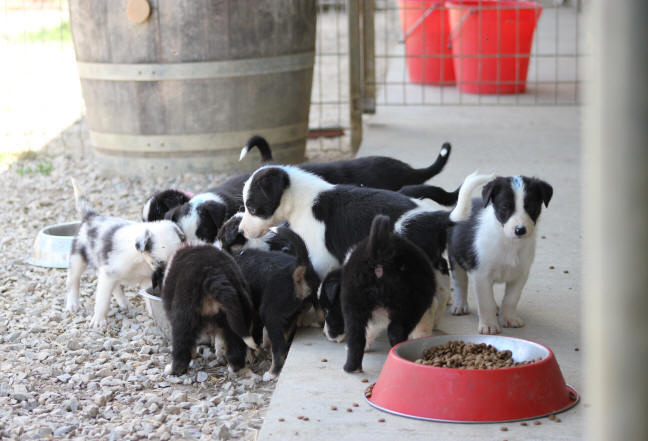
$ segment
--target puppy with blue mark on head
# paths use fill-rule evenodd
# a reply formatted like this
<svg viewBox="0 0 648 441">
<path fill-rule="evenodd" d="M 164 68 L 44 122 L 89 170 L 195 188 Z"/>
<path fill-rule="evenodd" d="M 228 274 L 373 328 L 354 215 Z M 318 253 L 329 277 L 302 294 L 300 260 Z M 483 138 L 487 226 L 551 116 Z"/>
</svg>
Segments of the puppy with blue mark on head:
<svg viewBox="0 0 648 441">
<path fill-rule="evenodd" d="M 472 285 L 477 297 L 479 320 L 479 332 L 483 334 L 496 334 L 501 332 L 501 327 L 522 327 L 525 323 L 516 311 L 522 291 L 526 283 L 535 254 L 536 238 L 536 226 L 540 216 L 543 204 L 547 207 L 553 195 L 553 187 L 543 180 L 522 176 L 496 177 L 483 187 L 481 199 L 473 199 L 471 209 L 467 206 L 455 216 L 456 224 L 450 229 L 448 251 L 455 288 L 454 301 L 450 311 L 454 315 L 468 314 L 467 293 L 468 284 Z M 495 283 L 505 283 L 505 293 L 499 311 L 494 298 L 493 287 Z"/>
</svg>

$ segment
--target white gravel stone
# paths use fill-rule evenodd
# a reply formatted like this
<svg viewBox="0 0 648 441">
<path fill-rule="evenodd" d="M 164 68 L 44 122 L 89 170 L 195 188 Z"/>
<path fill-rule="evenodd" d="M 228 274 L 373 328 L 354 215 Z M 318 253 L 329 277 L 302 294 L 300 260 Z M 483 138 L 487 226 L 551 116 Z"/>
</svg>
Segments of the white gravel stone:
<svg viewBox="0 0 648 441">
<path fill-rule="evenodd" d="M 201 383 L 206 381 L 208 379 L 208 375 L 206 372 L 202 371 L 201 371 L 197 373 L 196 377 L 196 381 Z"/>
</svg>

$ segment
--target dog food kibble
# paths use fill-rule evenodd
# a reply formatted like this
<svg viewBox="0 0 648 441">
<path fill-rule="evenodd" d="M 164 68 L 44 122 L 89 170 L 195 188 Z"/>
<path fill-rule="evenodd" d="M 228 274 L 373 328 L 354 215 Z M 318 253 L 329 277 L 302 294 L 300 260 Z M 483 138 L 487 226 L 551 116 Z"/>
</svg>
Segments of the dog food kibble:
<svg viewBox="0 0 648 441">
<path fill-rule="evenodd" d="M 500 431 L 508 431 L 508 428 L 504 426 L 502 426 L 501 428 L 500 426 Z"/>
<path fill-rule="evenodd" d="M 283 422 L 286 420 L 283 418 L 279 418 L 278 420 L 279 422 Z"/>
<path fill-rule="evenodd" d="M 302 420 L 305 421 L 309 421 L 309 417 L 303 417 Z"/>
<path fill-rule="evenodd" d="M 549 415 L 548 419 L 553 421 L 554 419 L 555 421 L 556 417 L 554 414 L 550 414 L 552 415 Z"/>
<path fill-rule="evenodd" d="M 512 357 L 512 352 L 508 350 L 499 351 L 492 346 L 484 343 L 477 344 L 460 341 L 450 341 L 442 345 L 433 347 L 428 349 L 423 352 L 423 358 L 415 360 L 416 363 L 437 367 L 467 369 L 493 369 L 523 366 L 531 364 L 539 360 L 537 359 L 526 361 L 515 362 Z"/>
<path fill-rule="evenodd" d="M 380 418 L 378 421 L 378 422 L 383 423 L 386 421 L 384 418 Z"/>
<path fill-rule="evenodd" d="M 555 269 L 555 266 L 551 265 L 552 266 L 549 266 L 550 271 L 551 270 Z"/>
<path fill-rule="evenodd" d="M 352 402 L 352 406 L 355 407 L 359 407 L 359 404 L 354 402 L 353 404 Z"/>
<path fill-rule="evenodd" d="M 568 270 L 564 270 L 563 272 L 564 274 L 568 274 L 570 272 Z"/>
<path fill-rule="evenodd" d="M 302 416 L 298 416 L 297 419 L 302 420 L 305 418 Z"/>
<path fill-rule="evenodd" d="M 339 409 L 335 406 L 332 406 L 331 409 L 332 411 L 336 411 Z"/>
<path fill-rule="evenodd" d="M 553 420 L 557 423 L 560 423 L 561 421 L 561 419 L 559 418 L 555 418 L 555 420 Z"/>
<path fill-rule="evenodd" d="M 328 361 L 327 359 L 322 359 L 321 362 L 325 362 L 324 363 Z"/>
<path fill-rule="evenodd" d="M 372 394 L 373 388 L 375 385 L 375 383 L 370 385 L 366 388 L 364 393 L 366 398 L 370 398 Z"/>
<path fill-rule="evenodd" d="M 533 424 L 535 425 L 539 425 L 543 424 L 541 422 L 536 420 Z"/>
<path fill-rule="evenodd" d="M 350 413 L 354 411 L 350 408 L 347 408 L 346 411 Z"/>
<path fill-rule="evenodd" d="M 361 382 L 364 383 L 368 383 L 369 380 L 365 378 L 366 379 L 362 379 Z"/>
<path fill-rule="evenodd" d="M 573 349 L 575 350 L 574 351 L 578 352 L 579 350 L 579 348 L 577 347 Z"/>
<path fill-rule="evenodd" d="M 527 426 L 529 425 L 525 422 L 520 423 L 521 426 Z"/>
</svg>

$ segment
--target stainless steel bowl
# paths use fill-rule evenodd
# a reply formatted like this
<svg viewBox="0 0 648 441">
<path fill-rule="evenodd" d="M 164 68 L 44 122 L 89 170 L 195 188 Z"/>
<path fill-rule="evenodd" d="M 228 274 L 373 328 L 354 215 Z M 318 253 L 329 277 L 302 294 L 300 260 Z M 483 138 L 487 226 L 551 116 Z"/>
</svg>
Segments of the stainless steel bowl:
<svg viewBox="0 0 648 441">
<path fill-rule="evenodd" d="M 167 339 L 171 340 L 172 332 L 170 323 L 165 312 L 161 298 L 151 293 L 150 288 L 146 289 L 139 290 L 139 295 L 144 298 L 145 303 L 148 314 L 152 317 L 153 321 Z"/>
<path fill-rule="evenodd" d="M 44 228 L 39 231 L 34 241 L 31 258 L 27 260 L 27 263 L 38 266 L 54 268 L 67 268 L 73 239 L 79 228 L 81 222 L 71 222 L 61 224 L 51 225 Z"/>
</svg>

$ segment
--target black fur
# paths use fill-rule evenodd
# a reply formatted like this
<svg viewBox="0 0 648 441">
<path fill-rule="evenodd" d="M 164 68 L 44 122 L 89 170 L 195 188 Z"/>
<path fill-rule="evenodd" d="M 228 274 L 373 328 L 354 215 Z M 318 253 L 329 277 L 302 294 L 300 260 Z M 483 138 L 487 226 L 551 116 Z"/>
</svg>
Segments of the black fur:
<svg viewBox="0 0 648 441">
<path fill-rule="evenodd" d="M 334 340 L 344 333 L 344 319 L 342 313 L 340 294 L 341 286 L 342 268 L 337 268 L 326 275 L 321 284 L 319 289 L 318 302 L 319 306 L 322 310 L 326 326 L 325 333 L 329 339 Z"/>
<path fill-rule="evenodd" d="M 422 199 L 427 198 L 433 200 L 442 205 L 450 206 L 451 205 L 456 204 L 460 188 L 458 188 L 453 192 L 449 192 L 439 187 L 422 184 L 420 185 L 410 185 L 402 187 L 398 192 L 413 198 Z"/>
<path fill-rule="evenodd" d="M 235 262 L 230 256 L 210 245 L 185 247 L 176 252 L 167 268 L 161 292 L 164 306 L 172 328 L 172 374 L 181 375 L 186 371 L 199 335 L 204 331 L 213 335 L 217 332 L 221 332 L 225 344 L 226 358 L 230 367 L 236 371 L 245 365 L 246 345 L 242 339 L 249 336 L 254 319 L 254 313 L 248 285 Z"/>
<path fill-rule="evenodd" d="M 390 219 L 385 216 L 377 216 L 372 223 L 369 237 L 359 243 L 343 267 L 341 282 L 341 303 L 344 320 L 348 351 L 344 371 L 354 372 L 362 369 L 362 362 L 366 341 L 365 331 L 373 312 L 380 307 L 387 309 L 390 322 L 387 330 L 390 344 L 393 346 L 407 339 L 418 323 L 426 310 L 431 306 L 435 290 L 436 282 L 431 263 L 423 251 L 407 240 L 393 233 Z"/>
<path fill-rule="evenodd" d="M 253 135 L 247 142 L 244 147 L 249 151 L 255 147 L 259 150 L 263 162 L 269 162 L 273 160 L 272 153 L 269 145 L 267 141 L 264 137 L 257 135 Z"/>
<path fill-rule="evenodd" d="M 434 268 L 438 270 L 443 274 L 449 274 L 447 262 L 443 255 L 447 247 L 448 237 L 448 230 L 454 223 L 449 220 L 449 211 L 437 211 L 431 212 L 425 211 L 412 216 L 404 221 L 401 226 L 399 234 L 409 240 L 423 250 L 431 261 Z"/>
<path fill-rule="evenodd" d="M 186 193 L 173 189 L 169 189 L 162 191 L 155 194 L 150 198 L 151 202 L 149 206 L 149 211 L 147 216 L 142 219 L 144 221 L 150 221 L 161 220 L 165 218 L 165 214 L 171 209 L 181 205 L 189 201 L 190 197 Z"/>
<path fill-rule="evenodd" d="M 271 343 L 272 361 L 270 372 L 273 376 L 278 375 L 284 363 L 295 328 L 298 315 L 313 304 L 316 291 L 319 284 L 319 279 L 311 264 L 306 247 L 300 237 L 287 227 L 276 228 L 274 243 L 279 244 L 289 244 L 296 254 L 295 256 L 279 251 L 268 251 L 257 249 L 247 249 L 235 254 L 234 258 L 240 267 L 249 285 L 255 309 L 260 319 L 260 326 L 256 326 L 252 333 L 256 342 L 260 343 L 262 335 L 262 327 L 266 328 Z"/>
<path fill-rule="evenodd" d="M 280 168 L 272 167 L 262 169 L 255 173 L 254 178 L 251 182 L 249 188 L 248 198 L 245 202 L 245 205 L 250 214 L 266 219 L 273 215 L 280 203 L 283 194 L 286 188 L 290 187 L 290 179 L 287 172 Z"/>
<path fill-rule="evenodd" d="M 471 214 L 468 220 L 460 222 L 451 228 L 449 232 L 448 243 L 448 255 L 452 269 L 457 264 L 467 270 L 471 270 L 477 267 L 479 263 L 476 250 L 474 245 L 478 224 L 478 216 L 483 208 L 483 200 L 475 197 L 472 202 Z"/>
<path fill-rule="evenodd" d="M 328 182 L 333 184 L 350 185 L 386 189 L 395 191 L 406 185 L 421 184 L 441 172 L 448 161 L 451 151 L 451 144 L 447 142 L 442 145 L 442 149 L 446 154 L 439 154 L 433 164 L 426 168 L 416 169 L 401 161 L 393 158 L 381 156 L 373 156 L 322 163 L 306 163 L 296 166 L 302 169 L 319 176 Z M 263 137 L 255 136 L 248 141 L 245 148 L 250 149 L 256 146 L 261 152 L 264 159 L 268 156 L 263 153 L 270 151 L 269 145 Z"/>
<path fill-rule="evenodd" d="M 368 235 L 372 221 L 376 215 L 382 214 L 388 216 L 392 227 L 397 218 L 407 211 L 417 206 L 409 197 L 391 191 L 350 186 L 336 186 L 333 190 L 322 192 L 312 208 L 313 213 L 316 219 L 326 224 L 325 241 L 327 249 L 342 263 L 350 247 L 357 243 Z"/>
</svg>

